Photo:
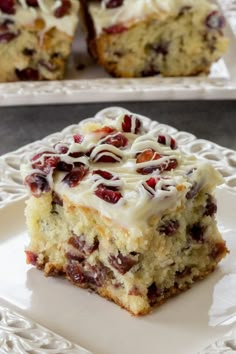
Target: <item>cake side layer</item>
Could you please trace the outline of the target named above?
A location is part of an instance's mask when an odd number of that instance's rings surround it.
[[[187,0],[183,1],[168,1],[162,6],[158,2],[139,2],[134,6],[130,1],[118,2],[118,6],[106,7],[105,2],[99,3],[82,3],[84,21],[87,22],[87,32],[89,50],[105,68],[110,74],[116,77],[143,77],[161,74],[165,76],[190,76],[209,72],[211,65],[223,55],[227,49],[228,41],[223,35],[222,30],[225,25],[225,21],[218,11],[216,6],[205,0],[198,2]],[[134,11],[128,11],[131,7]]]

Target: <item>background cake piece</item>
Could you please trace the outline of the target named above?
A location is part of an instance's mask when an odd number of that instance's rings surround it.
[[[212,63],[218,60],[223,55],[227,48],[227,40],[224,36],[222,31],[225,25],[225,20],[216,7],[209,0],[155,0],[151,1],[141,0],[113,0],[91,1],[81,0],[82,8],[82,17],[86,28],[89,50],[111,75],[118,77],[142,77],[160,74],[164,76],[185,76],[196,75],[200,73],[208,73]]]
[[[0,82],[23,80],[55,80],[63,78],[66,63],[71,50],[71,45],[78,22],[78,16],[79,4],[78,0],[0,0]]]
[[[52,147],[43,147],[32,155],[22,169],[23,177],[31,195],[27,202],[26,219],[31,240],[26,252],[28,262],[44,270],[46,275],[63,275],[77,286],[90,289],[122,306],[135,315],[148,313],[155,305],[160,304],[169,297],[188,288],[197,280],[203,278],[214,270],[219,261],[227,254],[227,248],[218,230],[215,215],[218,207],[214,196],[215,187],[222,182],[221,176],[211,165],[181,153],[174,138],[159,131],[159,126],[135,114],[122,110],[113,118],[107,118],[106,111],[99,112],[99,118],[79,125],[74,131],[74,135],[64,142],[60,141]]]

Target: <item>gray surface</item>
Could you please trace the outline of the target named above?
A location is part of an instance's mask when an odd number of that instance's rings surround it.
[[[122,106],[134,112],[142,114],[160,122],[174,126],[179,130],[188,131],[200,138],[206,139],[236,150],[236,101],[222,101],[218,102],[214,101],[172,101],[168,102],[135,102],[114,104],[110,103],[88,104],[45,106],[13,107],[0,108],[0,155],[14,150],[24,145],[44,137],[54,132],[59,131],[68,125],[76,123],[85,118],[92,116],[99,110],[112,105]]]

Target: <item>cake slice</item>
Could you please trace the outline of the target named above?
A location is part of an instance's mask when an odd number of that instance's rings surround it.
[[[78,0],[61,0],[57,1],[53,0],[0,0],[0,82],[5,82],[21,80],[55,80],[63,78],[66,63],[71,50],[71,45],[78,22],[78,16],[79,4]]]
[[[222,182],[222,176],[209,164],[182,153],[173,137],[162,133],[158,124],[140,116],[122,109],[111,114],[109,109],[101,112],[93,119],[87,120],[74,128],[74,134],[63,141],[59,141],[53,147],[45,146],[34,153],[22,167],[22,173],[30,194],[26,209],[26,220],[31,240],[26,250],[27,262],[43,270],[46,275],[62,275],[79,287],[91,289],[102,296],[112,300],[135,315],[146,314],[156,305],[161,303],[169,297],[188,288],[197,280],[203,278],[213,271],[218,263],[227,253],[226,245],[218,230],[215,216],[217,210],[217,206],[214,194],[216,186]]]
[[[218,10],[217,6],[206,0],[155,0],[151,1],[141,0],[103,0],[99,1],[87,0],[81,0],[82,18],[86,28],[89,50],[98,61],[112,75],[116,77],[144,77],[159,74],[172,77],[179,76],[190,76],[209,72],[211,65],[225,53],[228,41],[224,36],[222,31],[225,25],[225,20]]]

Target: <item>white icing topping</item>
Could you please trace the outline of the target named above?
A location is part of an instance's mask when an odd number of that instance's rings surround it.
[[[140,127],[139,135],[128,132],[111,132],[105,137],[103,131],[82,133],[84,137],[80,143],[75,143],[72,137],[65,144],[59,143],[54,150],[47,147],[38,151],[38,156],[23,166],[22,173],[24,177],[28,176],[34,173],[47,174],[40,169],[40,162],[43,166],[46,157],[58,158],[65,163],[74,165],[79,162],[88,167],[89,172],[76,186],[71,187],[63,180],[68,172],[50,172],[48,180],[51,188],[62,197],[65,196],[73,203],[98,210],[102,215],[127,228],[137,235],[145,231],[148,220],[151,216],[162,217],[165,212],[177,211],[186,200],[186,194],[196,183],[200,189],[207,188],[207,192],[211,192],[222,180],[218,172],[209,164],[197,161],[195,157],[182,154],[178,149],[173,150],[168,146],[174,140],[167,135],[163,135],[155,129],[146,132]],[[94,194],[101,185],[110,191],[120,193],[122,197],[114,204],[106,201]],[[104,118],[104,126],[109,126],[121,130],[124,114],[111,119]],[[137,163],[137,157],[148,149],[160,155],[158,159]],[[107,143],[108,139],[118,137],[121,133],[126,139],[124,145],[119,148]],[[117,162],[111,163],[96,161],[105,156],[113,157]],[[167,166],[172,159],[178,162],[172,169],[168,170]],[[148,174],[138,173],[139,168],[151,168]],[[137,116],[131,116],[131,129],[134,129],[134,120],[143,118]],[[68,152],[61,154],[57,153],[58,149],[67,146]],[[160,135],[166,141],[166,146],[157,142]],[[75,152],[83,154],[83,156],[73,157],[68,155]],[[43,151],[49,152],[40,156]],[[36,164],[34,169],[31,164]],[[81,130],[75,133],[81,134]],[[53,155],[49,151],[54,151]],[[79,168],[78,164],[74,168]]]
[[[97,35],[100,35],[103,31],[104,28],[108,28],[121,23],[128,27],[138,21],[150,16],[154,16],[161,20],[165,20],[169,16],[178,14],[181,9],[186,6],[191,6],[195,10],[197,9],[201,12],[205,13],[211,11],[217,7],[206,0],[144,0],[124,0],[122,5],[115,8],[106,8],[106,2],[109,2],[103,0],[101,4],[100,3],[92,2],[89,6],[89,10],[92,16],[94,23]]]
[[[62,3],[61,0],[38,0],[38,7],[34,7],[27,5],[26,0],[19,0],[19,4],[15,5],[16,12],[12,15],[6,14],[0,12],[2,18],[8,18],[13,20],[17,25],[21,26],[25,26],[33,24],[37,19],[42,19],[45,24],[45,28],[43,28],[42,32],[46,32],[50,29],[54,27],[70,36],[73,36],[77,27],[78,22],[79,0],[71,0],[71,7],[68,14],[64,16],[59,18],[55,17],[54,13],[55,9],[59,7]]]

